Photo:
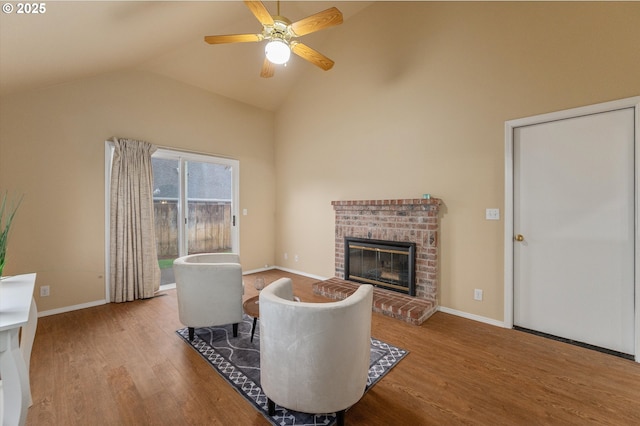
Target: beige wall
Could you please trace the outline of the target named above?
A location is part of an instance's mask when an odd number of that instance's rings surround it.
[[[328,33],[328,44],[316,47],[337,62],[327,74],[311,66],[293,94],[275,115],[149,73],[119,72],[40,90],[0,98],[0,187],[26,194],[11,237],[7,274],[38,272],[38,285],[51,285],[51,297],[37,299],[40,312],[104,299],[104,141],[114,135],[142,139],[160,145],[240,159],[240,209],[247,208],[250,215],[241,217],[241,252],[245,270],[274,264],[314,275],[333,276],[334,224],[331,200],[412,198],[428,192],[444,200],[441,235],[441,305],[500,321],[503,316],[503,221],[484,221],[484,208],[504,208],[504,124],[506,120],[632,96],[640,94],[639,3],[483,3],[379,2]],[[472,301],[473,288],[483,288],[485,301]]]
[[[331,200],[414,198],[428,192],[444,201],[440,243],[441,276],[440,305],[496,320],[503,320],[503,221],[485,221],[485,208],[504,208],[504,124],[507,120],[633,96],[640,95],[640,3],[469,3],[392,2],[374,4],[333,32],[321,51],[337,62],[332,72],[311,71],[276,115],[277,227],[276,264],[322,276],[334,276],[334,213],[330,204]],[[484,302],[473,301],[473,288],[484,289]],[[299,262],[294,262],[292,254],[299,254]]]
[[[119,72],[68,84],[3,97],[0,101],[0,187],[14,193],[24,193],[24,201],[16,218],[10,240],[6,274],[37,272],[37,286],[50,285],[51,296],[44,298],[37,297],[39,312],[89,303],[104,299],[105,250],[104,225],[104,141],[113,136],[141,139],[157,145],[234,158],[240,160],[240,209],[246,208],[250,214],[241,217],[241,253],[245,269],[254,269],[273,263],[274,232],[273,228],[275,177],[273,165],[273,114],[151,74],[139,72]]]

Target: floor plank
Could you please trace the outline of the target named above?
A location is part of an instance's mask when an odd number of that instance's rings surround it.
[[[374,313],[372,319],[372,336],[409,350],[409,355],[347,412],[346,423],[353,425],[429,425],[456,424],[497,425],[564,424],[640,425],[640,364],[522,332],[504,329],[443,313],[436,313],[420,327]],[[178,320],[175,290],[169,290],[154,299],[120,304],[111,304],[40,318],[31,360],[31,381],[34,404],[28,411],[27,425],[268,425],[267,421],[235,391],[192,349],[175,334],[175,330],[182,327]],[[284,275],[293,278],[296,294],[304,301],[327,302],[331,301],[314,294],[311,287],[315,279],[275,270],[260,273],[268,283]],[[245,299],[258,294],[252,285],[255,274],[245,276]]]

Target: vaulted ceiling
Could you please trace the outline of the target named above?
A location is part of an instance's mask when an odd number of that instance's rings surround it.
[[[202,40],[205,35],[248,33],[260,33],[263,28],[242,1],[83,1],[45,2],[46,12],[38,14],[19,14],[15,8],[11,13],[0,13],[0,95],[49,86],[120,70],[135,69],[156,73],[263,109],[274,110],[281,104],[297,81],[308,72],[326,72],[293,55],[285,69],[278,68],[274,77],[266,79],[259,76],[264,54],[264,42],[217,45],[209,45]],[[282,1],[280,5],[280,14],[295,21],[333,6],[340,8],[347,26],[349,18],[371,4],[371,1]],[[340,31],[337,27],[304,36],[304,42],[331,58],[331,52],[322,49],[323,41],[331,31]],[[265,1],[265,5],[273,16],[277,11],[277,2]]]

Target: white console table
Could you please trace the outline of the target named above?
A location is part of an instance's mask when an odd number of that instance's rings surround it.
[[[30,387],[27,367],[19,347],[18,333],[20,328],[27,324],[33,296],[36,274],[32,273],[5,278],[0,281],[0,376],[2,380],[3,408],[2,426],[25,425],[30,399]]]

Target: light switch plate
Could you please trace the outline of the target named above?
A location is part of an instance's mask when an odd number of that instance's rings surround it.
[[[500,218],[500,213],[499,209],[486,209],[486,220],[499,220]]]

